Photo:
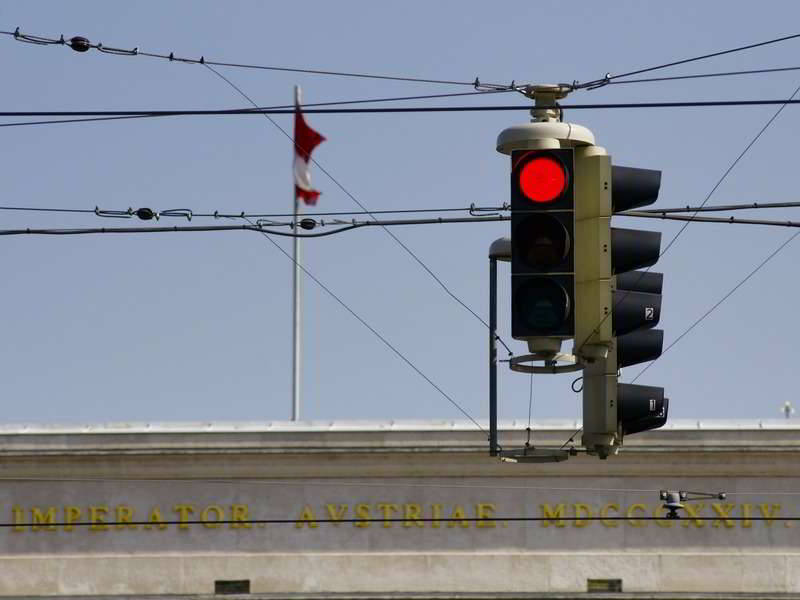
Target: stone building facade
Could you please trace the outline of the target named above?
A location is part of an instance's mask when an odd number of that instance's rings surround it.
[[[0,427],[0,596],[198,594],[237,590],[286,598],[318,596],[513,597],[580,597],[595,589],[646,598],[658,592],[677,598],[745,593],[771,599],[800,593],[800,522],[783,519],[800,515],[800,429],[792,421],[760,422],[673,422],[663,429],[630,437],[620,454],[605,461],[579,454],[566,462],[551,464],[509,464],[488,456],[485,434],[466,422],[366,422],[131,425],[78,427]],[[705,499],[689,504],[682,520],[667,520],[658,495],[660,489],[727,492],[725,500]],[[573,423],[538,423],[533,438],[537,447],[560,447],[578,427]],[[519,447],[525,442],[524,426],[506,422],[499,438],[505,447]]]

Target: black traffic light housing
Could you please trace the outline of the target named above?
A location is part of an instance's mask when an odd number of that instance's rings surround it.
[[[524,340],[537,337],[571,338],[574,334],[574,311],[575,293],[574,270],[574,158],[572,149],[534,149],[512,151],[511,190],[511,208],[512,338]]]
[[[662,273],[635,270],[654,266],[660,255],[661,232],[611,228],[611,259],[614,278],[612,324],[615,341],[617,369],[653,360],[661,355],[663,347],[663,330],[653,329],[660,319],[663,279]],[[619,437],[661,427],[666,423],[669,403],[661,387],[626,384],[617,384],[617,416]],[[612,166],[612,209],[614,213],[652,204],[658,199],[661,171],[626,167]]]

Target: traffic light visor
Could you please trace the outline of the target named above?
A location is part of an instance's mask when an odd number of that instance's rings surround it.
[[[556,159],[550,156],[537,156],[524,164],[518,173],[520,191],[529,200],[538,204],[544,204],[552,202],[558,198],[568,186],[568,175],[563,165]]]

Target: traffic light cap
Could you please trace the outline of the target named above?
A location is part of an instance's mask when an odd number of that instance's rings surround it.
[[[588,128],[575,124],[547,121],[549,122],[534,122],[517,125],[505,129],[498,135],[496,147],[498,152],[509,155],[515,150],[520,150],[583,146],[584,145],[594,145],[594,136]]]

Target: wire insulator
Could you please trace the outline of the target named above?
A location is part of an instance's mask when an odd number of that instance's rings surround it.
[[[151,220],[155,217],[155,213],[151,208],[142,207],[135,211],[136,216],[142,220]]]
[[[303,218],[299,223],[300,227],[305,230],[311,230],[315,228],[317,224],[315,220],[310,218]]]
[[[75,36],[69,40],[68,44],[74,51],[79,52],[84,52],[88,51],[91,47],[90,41],[86,38],[81,36]]]

